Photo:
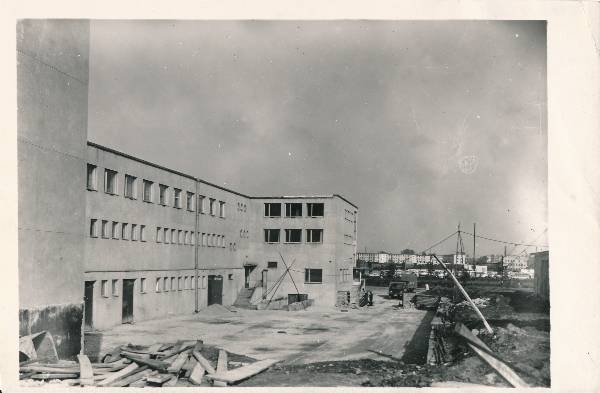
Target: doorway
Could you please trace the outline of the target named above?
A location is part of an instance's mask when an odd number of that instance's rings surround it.
[[[94,285],[95,281],[85,281],[84,294],[84,330],[93,330],[93,297]]]
[[[133,305],[134,285],[135,279],[123,279],[122,304],[122,323],[124,324],[133,322]]]
[[[219,275],[208,275],[208,286],[207,290],[208,294],[207,305],[209,306],[213,304],[222,304],[223,277]]]
[[[246,265],[244,266],[245,276],[245,288],[250,288],[250,277],[251,273],[256,267],[256,265]]]

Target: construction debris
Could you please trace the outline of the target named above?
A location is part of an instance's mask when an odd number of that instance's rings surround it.
[[[269,368],[278,362],[270,359],[258,361],[242,355],[228,354],[225,350],[203,345],[202,340],[191,342],[178,342],[174,344],[159,343],[148,346],[137,346],[129,344],[115,348],[105,355],[101,363],[91,363],[86,355],[78,355],[78,362],[61,360],[43,363],[38,360],[30,359],[20,363],[20,378],[25,386],[37,383],[60,381],[67,385],[95,386],[100,387],[124,387],[199,386],[225,386],[238,383]],[[23,347],[28,354],[35,357],[33,345]],[[216,371],[210,360],[217,363]],[[227,360],[233,357],[233,361]]]

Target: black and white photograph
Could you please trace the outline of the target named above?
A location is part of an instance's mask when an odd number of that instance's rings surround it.
[[[553,387],[551,367],[551,293],[549,195],[548,21],[544,20],[503,20],[109,19],[18,18],[15,22],[16,60],[16,135],[18,182],[18,386],[22,388],[133,387],[263,387],[403,387],[471,389]]]

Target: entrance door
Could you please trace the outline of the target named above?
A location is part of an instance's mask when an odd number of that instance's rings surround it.
[[[209,306],[213,304],[222,304],[223,277],[219,275],[220,276],[214,275],[208,275],[208,286],[207,290],[208,294],[207,305]]]
[[[85,281],[84,296],[84,329],[87,330],[91,330],[93,327],[93,295],[94,285],[95,281]]]
[[[266,269],[262,271],[262,277],[261,284],[262,282],[263,293],[266,293],[267,289],[268,269],[267,271]]]
[[[248,266],[244,266],[245,274],[245,288],[249,288],[250,286],[250,275],[252,271],[256,268],[256,265],[246,265]]]
[[[133,305],[134,285],[135,279],[123,279],[122,304],[122,323],[133,323]]]

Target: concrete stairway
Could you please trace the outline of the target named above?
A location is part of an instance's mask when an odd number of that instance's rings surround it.
[[[255,289],[256,288],[242,288],[240,291],[236,300],[233,304],[235,307],[256,310],[257,308],[256,306],[251,304],[250,301],[252,296]]]

